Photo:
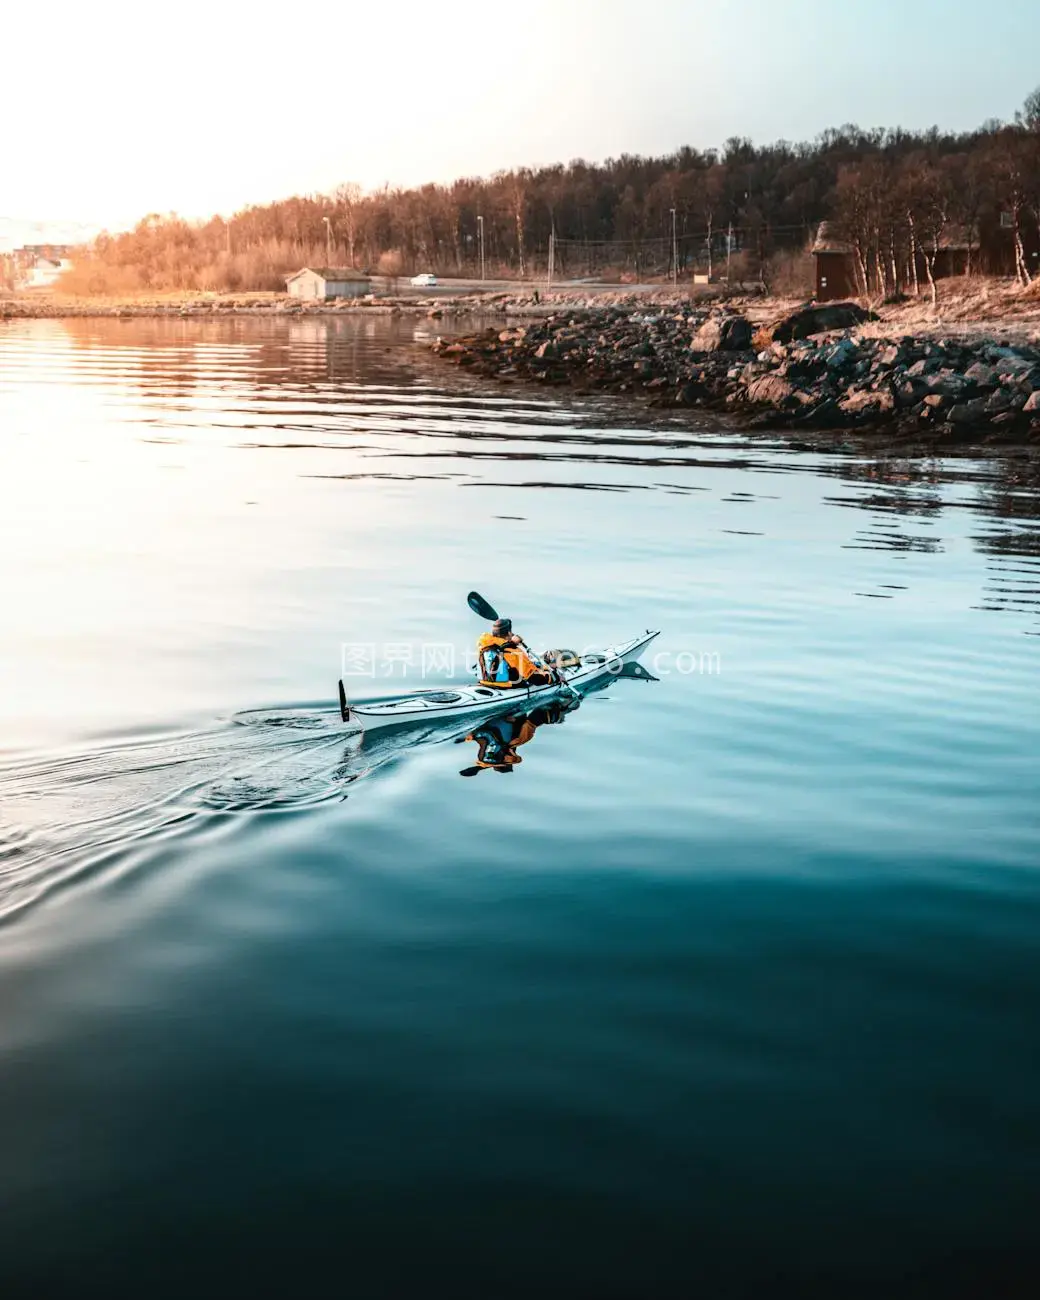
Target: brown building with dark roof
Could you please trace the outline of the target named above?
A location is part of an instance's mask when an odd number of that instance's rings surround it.
[[[1016,274],[1014,232],[1006,214],[993,213],[982,216],[977,231],[955,223],[947,226],[934,253],[932,273],[936,280],[972,274],[1012,277]],[[821,222],[811,251],[814,258],[816,278],[816,301],[823,302],[858,297],[863,291],[852,244],[838,236],[834,222]],[[1026,267],[1034,278],[1040,275],[1040,230],[1035,223],[1025,222],[1020,230]],[[928,261],[932,261],[933,245],[926,240],[916,253],[915,267],[903,269],[911,280],[915,269],[919,287],[928,283]]]
[[[852,246],[837,236],[832,223],[825,221],[820,224],[811,252],[814,258],[816,279],[816,300],[820,302],[840,300],[858,296],[860,292],[855,270],[855,261]]]

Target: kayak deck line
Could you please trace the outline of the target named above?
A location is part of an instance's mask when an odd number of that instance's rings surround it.
[[[362,728],[365,732],[422,721],[447,719],[472,713],[492,714],[504,709],[524,708],[534,700],[548,700],[560,693],[585,689],[619,671],[624,664],[636,661],[650,642],[659,635],[659,630],[648,630],[626,642],[584,655],[578,664],[562,670],[563,681],[534,686],[519,684],[506,688],[490,687],[475,683],[455,687],[416,692],[385,700],[355,705],[348,704],[344,684],[339,681],[339,697],[341,716],[344,723]]]

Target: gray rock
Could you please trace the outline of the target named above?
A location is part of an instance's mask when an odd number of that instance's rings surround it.
[[[855,363],[859,357],[859,350],[854,342],[849,338],[845,338],[828,348],[821,350],[821,357],[829,369],[842,369]]]
[[[895,382],[895,392],[899,406],[903,408],[911,407],[919,403],[924,395],[928,392],[927,387],[921,380],[907,377]]]
[[[701,352],[724,351],[745,351],[750,349],[753,330],[750,322],[743,316],[736,315],[710,319],[703,324],[694,337],[690,345],[692,350]]]
[[[855,391],[839,402],[839,408],[849,415],[872,414],[881,414],[891,412],[895,407],[895,400],[890,390],[885,387],[877,390]]]
[[[754,380],[747,388],[747,400],[757,404],[770,404],[776,406],[780,406],[786,403],[793,395],[795,390],[792,384],[782,377],[775,375],[766,375]]]
[[[703,386],[698,382],[693,382],[685,385],[680,389],[677,395],[677,402],[682,405],[690,406],[694,405],[705,396],[705,392]]]
[[[957,374],[951,370],[945,369],[935,374],[927,377],[925,382],[933,393],[939,393],[946,397],[955,398],[962,396],[969,386],[964,377]]]
[[[985,410],[992,414],[998,414],[1010,410],[1014,403],[1012,394],[1003,389],[996,389],[985,401]]]
[[[1000,361],[995,367],[1000,380],[1013,379],[1029,372],[1033,367],[1035,363],[1025,357],[1016,357]]]
[[[962,427],[974,425],[985,422],[987,416],[985,399],[980,398],[967,402],[956,404],[950,410],[947,417],[950,423]]]
[[[963,373],[965,378],[974,382],[981,387],[987,387],[994,386],[997,382],[997,373],[993,368],[980,362],[976,362]]]
[[[775,323],[771,328],[771,336],[774,341],[785,343],[833,330],[852,328],[866,320],[875,318],[856,303],[846,302],[815,306],[809,306]]]

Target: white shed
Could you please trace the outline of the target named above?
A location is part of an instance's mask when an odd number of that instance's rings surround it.
[[[288,296],[310,300],[358,297],[371,293],[371,279],[352,268],[304,268],[286,278]]]
[[[55,285],[62,273],[71,268],[71,262],[64,258],[38,256],[29,270],[26,282],[26,287],[33,288],[49,288]]]

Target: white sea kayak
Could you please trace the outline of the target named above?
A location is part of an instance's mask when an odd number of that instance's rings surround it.
[[[516,685],[506,688],[487,687],[476,683],[449,689],[429,690],[376,701],[348,705],[343,682],[339,683],[341,712],[344,723],[353,728],[361,727],[366,733],[393,727],[476,716],[491,716],[501,711],[524,711],[572,691],[582,694],[620,672],[624,664],[637,661],[651,641],[659,635],[659,630],[648,630],[627,642],[583,655],[578,663],[562,670],[565,684],[553,683],[537,686]]]

